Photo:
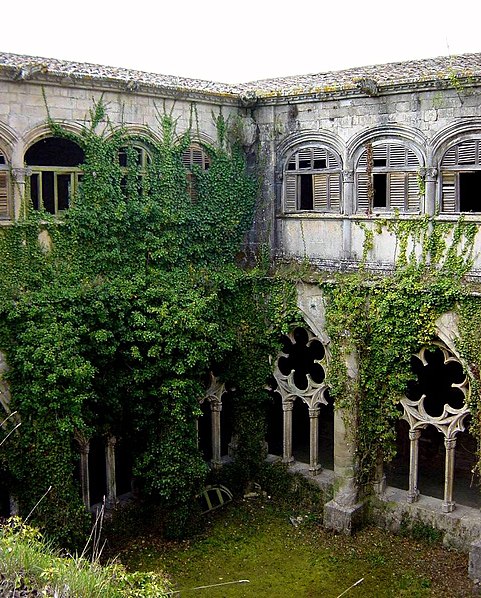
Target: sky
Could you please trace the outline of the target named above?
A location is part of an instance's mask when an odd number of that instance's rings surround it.
[[[0,40],[0,51],[130,68],[164,74],[234,83],[274,77],[315,73],[367,65],[481,51],[481,0],[404,0],[396,2],[385,0],[316,0],[241,0],[237,2],[230,0],[136,0],[79,0],[75,2],[55,0],[24,0],[18,4],[11,0],[3,0],[0,15],[3,24]]]

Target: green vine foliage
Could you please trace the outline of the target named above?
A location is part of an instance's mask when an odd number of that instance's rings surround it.
[[[389,220],[380,221],[371,229],[364,225],[366,240],[362,263],[358,273],[353,275],[339,275],[335,282],[322,283],[327,299],[327,327],[331,340],[331,361],[329,369],[329,381],[337,406],[345,409],[345,417],[353,420],[351,428],[356,436],[358,477],[363,484],[376,479],[378,462],[391,460],[395,453],[395,421],[402,415],[399,402],[412,375],[410,361],[412,355],[436,340],[436,319],[444,313],[453,309],[460,313],[463,324],[459,351],[466,364],[479,363],[479,347],[472,345],[472,338],[480,339],[481,323],[478,298],[472,298],[462,280],[472,267],[472,256],[476,227],[462,219],[455,223],[439,222],[435,217],[404,220],[399,217]],[[376,276],[369,272],[366,262],[374,245],[375,235],[385,231],[395,236],[397,247],[397,262],[393,273]],[[479,391],[474,388],[472,401],[479,401]],[[479,439],[479,425],[474,431]],[[352,363],[357,364],[357,371],[352,369]]]
[[[71,206],[60,221],[29,208],[25,218],[2,230],[0,277],[1,315],[0,346],[7,356],[13,408],[19,412],[23,424],[6,445],[6,464],[23,513],[27,513],[51,485],[52,489],[34,511],[34,519],[63,545],[76,545],[84,536],[89,519],[81,504],[79,484],[74,474],[80,454],[73,438],[77,432],[88,438],[112,434],[129,444],[136,474],[141,478],[145,494],[175,512],[170,530],[179,534],[186,527],[194,498],[204,483],[207,470],[197,447],[196,422],[209,368],[215,363],[230,385],[235,387],[235,430],[241,440],[248,439],[238,457],[244,471],[254,468],[262,455],[260,413],[267,399],[268,355],[276,350],[279,336],[295,312],[295,299],[286,282],[268,276],[260,267],[245,271],[234,262],[251,223],[258,183],[247,173],[243,153],[235,144],[227,148],[223,116],[217,116],[217,127],[222,135],[219,145],[205,147],[211,161],[209,170],[194,169],[189,180],[181,156],[192,139],[189,130],[178,139],[172,116],[159,113],[160,142],[141,140],[148,146],[150,162],[142,173],[132,140],[122,128],[112,127],[102,101],[94,105],[80,134],[72,134],[50,120],[52,135],[70,138],[82,147],[85,157],[81,187]],[[121,150],[127,154],[127,168],[121,168],[118,157]],[[193,181],[195,194],[188,194]]]

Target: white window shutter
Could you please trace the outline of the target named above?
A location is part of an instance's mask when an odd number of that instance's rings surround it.
[[[329,202],[331,211],[339,212],[341,207],[341,184],[340,175],[336,174],[329,174]]]
[[[389,192],[389,207],[393,210],[405,211],[406,207],[405,203],[406,193],[406,178],[405,173],[394,172],[389,174],[389,182],[388,186]]]
[[[285,193],[284,210],[287,212],[297,211],[297,175],[291,175],[287,174],[285,178]]]
[[[317,174],[313,176],[313,186],[314,200],[313,209],[317,211],[327,211],[329,208],[328,185],[329,181],[329,175],[325,174]]]
[[[1,171],[0,174],[0,218],[4,219],[9,217],[8,194],[8,171]]]
[[[359,172],[357,175],[357,210],[363,212],[369,211],[368,184],[368,177],[367,173]]]
[[[450,213],[456,212],[456,173],[446,172],[442,176],[442,211]]]
[[[476,154],[477,144],[476,140],[469,140],[462,143],[458,146],[458,164],[465,164],[474,165],[476,162]]]
[[[420,199],[421,199],[417,173],[407,173],[407,180],[408,196],[407,207],[408,211],[420,211]]]

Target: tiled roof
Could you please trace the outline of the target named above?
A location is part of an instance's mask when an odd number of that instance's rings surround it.
[[[0,52],[0,69],[2,68],[13,71],[15,77],[19,79],[27,79],[34,78],[36,73],[78,79],[85,79],[123,83],[132,90],[144,85],[149,87],[173,90],[191,91],[211,94],[238,95],[239,91],[238,86],[204,80],[157,74],[123,68],[105,66],[87,63],[81,63],[49,58],[27,56]]]
[[[367,84],[372,83],[379,89],[386,86],[420,83],[430,81],[445,80],[450,81],[454,78],[481,77],[481,53],[477,53],[392,63],[352,68],[338,71],[298,76],[291,76],[250,82],[241,86],[244,92],[255,91],[258,97],[292,95],[331,91],[338,91],[358,88],[363,80]]]
[[[374,95],[384,87],[439,81],[454,81],[452,79],[481,78],[481,53],[442,57],[352,68],[339,71],[267,79],[239,84],[218,83],[204,80],[157,74],[122,68],[5,53],[0,53],[0,69],[10,71],[16,79],[30,79],[39,74],[67,77],[73,80],[77,79],[116,82],[134,91],[144,86],[159,89],[236,97],[241,96],[252,99],[345,91],[358,89]]]

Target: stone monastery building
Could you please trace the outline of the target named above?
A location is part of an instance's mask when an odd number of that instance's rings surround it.
[[[184,163],[208,166],[202,143],[213,143],[217,135],[211,112],[221,109],[224,116],[237,119],[248,158],[262,166],[263,188],[249,242],[253,248],[268,237],[273,254],[280,258],[306,260],[321,270],[355,270],[362,258],[366,231],[377,231],[367,257],[367,268],[380,271],[393,269],[399,248],[395,238],[381,222],[429,215],[450,223],[462,216],[481,227],[481,54],[470,54],[231,85],[87,64],[0,53],[0,227],[21,216],[24,195],[29,194],[34,210],[43,207],[54,215],[66,209],[82,175],[82,151],[71,142],[53,137],[46,122],[46,102],[52,118],[77,132],[94,100],[103,96],[114,124],[121,124],[139,140],[138,155],[147,160],[149,141],[156,128],[157,107],[164,105],[177,120],[179,132],[188,129],[192,103],[196,105],[199,130]],[[379,516],[388,528],[397,529],[405,515],[441,529],[446,543],[471,551],[471,575],[481,578],[481,523],[479,489],[471,485],[476,447],[463,425],[470,412],[464,400],[470,388],[455,348],[456,318],[448,312],[437,322],[439,346],[436,352],[419,351],[417,368],[430,384],[446,364],[452,364],[453,380],[462,400],[448,412],[427,413],[420,398],[404,400],[404,418],[399,427],[398,456],[386,472],[380,466],[375,490],[380,500]],[[323,378],[310,371],[307,388],[290,372],[297,367],[299,350],[321,369],[329,368],[329,339],[325,331],[323,297],[317,285],[299,284],[298,303],[306,324],[285,338],[285,349],[276,362],[275,374],[280,404],[272,419],[269,452],[314,478],[322,487],[336,490],[325,508],[325,526],[348,531],[356,524],[363,510],[354,476],[354,449],[344,426],[342,414],[329,403]],[[212,444],[208,452],[214,465],[220,465],[228,449],[221,440],[223,386],[214,379],[203,404],[212,410]],[[114,500],[117,493],[115,467],[115,438],[106,445],[107,495]],[[86,507],[95,502],[88,472],[89,446],[82,447],[82,490]],[[472,279],[481,279],[481,234],[476,235]],[[4,386],[0,399],[7,405],[8,389]],[[356,363],[352,362],[350,375],[356,376]]]

